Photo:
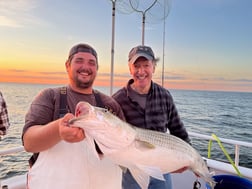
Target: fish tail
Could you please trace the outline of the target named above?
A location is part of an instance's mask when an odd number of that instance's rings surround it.
[[[214,181],[207,181],[207,182],[209,185],[211,189],[214,189],[216,184],[216,182]]]

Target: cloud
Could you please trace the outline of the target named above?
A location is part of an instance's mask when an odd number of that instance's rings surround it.
[[[16,22],[17,21],[10,18],[5,17],[7,16],[0,16],[0,26],[13,27],[14,28],[21,27],[21,25]]]
[[[36,72],[43,75],[66,75],[66,72]]]
[[[173,72],[169,72],[165,71],[164,74],[164,79],[167,80],[178,80],[182,81],[188,79],[189,79],[187,75],[184,74],[184,75],[180,73]],[[162,72],[160,71],[158,71],[152,76],[156,79],[160,79],[162,76]]]
[[[29,72],[27,70],[13,69],[12,69],[7,70],[14,73],[18,73]]]
[[[40,75],[37,77],[41,77],[39,76],[43,75],[47,76],[52,75],[66,75],[66,72],[60,71],[52,72],[54,71],[42,72],[33,71],[22,69],[8,69],[7,71],[12,74],[25,73],[27,75]]]
[[[232,81],[238,82],[251,83],[252,83],[252,79],[249,79],[242,78],[233,80]]]
[[[250,78],[239,78],[233,79],[235,78],[229,78],[221,76],[217,77],[208,76],[206,75],[202,77],[197,77],[197,75],[185,74],[178,73],[174,72],[165,72],[164,75],[164,79],[167,80],[185,81],[188,80],[194,80],[208,82],[221,82],[238,83],[243,83],[252,84],[252,79]],[[161,72],[157,72],[153,77],[155,78],[153,79],[159,79],[162,77],[162,73]]]
[[[114,76],[117,77],[125,77],[129,78],[130,76],[130,74],[128,73],[114,73]],[[107,72],[99,72],[99,74],[98,72],[99,76],[110,76],[111,74]]]
[[[204,77],[206,78],[200,78],[200,80],[205,81],[218,81],[233,82],[237,82],[248,83],[252,83],[252,79],[243,78],[231,79],[226,78],[222,77],[218,77],[212,78],[208,77],[210,78]]]
[[[0,27],[9,27],[14,28],[23,27],[26,25],[42,23],[42,21],[32,15],[32,10],[39,6],[38,5],[37,1],[29,0],[2,0],[4,1],[0,1]]]

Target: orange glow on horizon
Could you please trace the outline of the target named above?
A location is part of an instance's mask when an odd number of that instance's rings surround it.
[[[1,77],[0,78],[0,82],[17,83],[50,84],[57,84],[64,85],[68,83],[68,77],[66,71],[58,72],[44,72],[21,70],[9,70],[1,69],[0,72]],[[208,80],[190,79],[192,80],[172,79],[166,79],[164,85],[165,88],[170,89],[193,90],[202,90],[227,91],[231,91],[252,92],[251,88],[243,84],[238,82],[235,85],[233,82],[225,81],[219,82],[221,81]],[[110,83],[110,78],[109,74],[100,73],[97,77],[95,81],[94,86],[104,86],[109,87],[111,82]],[[120,87],[125,86],[130,76],[114,76],[113,87]],[[161,85],[160,78],[154,81]]]
[[[193,90],[214,91],[235,91],[246,92],[250,92],[252,91],[248,90],[244,87],[240,87],[229,85],[218,84],[206,83],[200,83],[186,82],[170,81],[166,81],[164,87],[168,89],[187,90]],[[29,78],[22,78],[24,79],[16,78],[18,79],[12,78],[4,78],[0,77],[0,82],[11,83],[21,83],[42,84],[54,84],[65,85],[69,82],[67,78],[57,79],[48,78],[47,80],[46,78],[40,79],[32,80]],[[110,80],[109,76],[106,80],[102,79],[102,80],[97,78],[94,84],[94,88],[96,86],[102,86],[109,87],[110,85]],[[115,81],[113,83],[114,87],[122,87],[126,85],[127,81],[128,80],[122,81],[123,80],[117,81],[115,77]]]

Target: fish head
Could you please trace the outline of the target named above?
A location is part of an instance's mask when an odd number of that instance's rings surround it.
[[[76,105],[75,112],[75,117],[70,120],[69,121],[69,125],[72,125],[77,124],[81,122],[87,121],[91,121],[91,120],[95,122],[96,121],[102,121],[104,116],[105,113],[106,115],[107,110],[103,108],[101,108],[95,107],[90,104],[87,102],[81,101]],[[94,124],[93,126],[95,126]],[[84,127],[83,125],[82,127]]]
[[[94,149],[94,141],[98,146],[103,154],[110,154],[114,152],[122,149],[131,144],[135,138],[136,133],[134,129],[129,126],[126,122],[120,119],[105,108],[95,107],[86,102],[82,101],[77,104],[76,109],[75,117],[69,121],[69,125],[75,127],[83,128],[86,138]]]
[[[199,177],[203,178],[213,189],[216,184],[216,183],[213,178],[213,173],[210,173],[209,168],[208,170],[207,164],[202,157],[198,155],[195,159],[195,163],[196,162],[192,168],[192,171]]]

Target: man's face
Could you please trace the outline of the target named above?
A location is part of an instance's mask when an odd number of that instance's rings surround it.
[[[137,59],[134,64],[130,64],[130,72],[134,80],[134,83],[138,86],[143,88],[151,84],[152,76],[155,70],[155,68],[152,61],[147,59],[143,57],[141,57]]]
[[[91,53],[83,52],[79,52],[75,54],[71,57],[73,58],[66,62],[66,68],[69,76],[70,82],[78,88],[91,88],[95,79],[97,73],[98,65],[96,58]]]

